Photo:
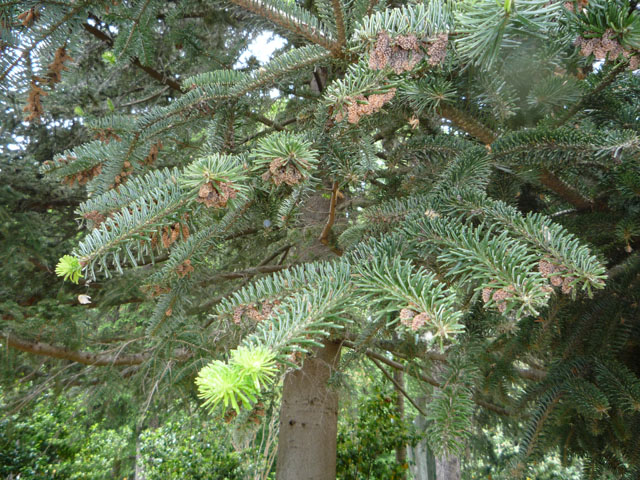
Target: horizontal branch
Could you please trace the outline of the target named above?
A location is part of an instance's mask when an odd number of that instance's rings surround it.
[[[250,117],[270,127],[252,134],[244,138],[237,142],[236,148],[258,137],[263,136],[270,133],[274,131],[281,131],[285,130],[284,127],[297,121],[297,117],[290,118],[278,123],[270,120],[263,116],[259,115],[250,115]]]
[[[535,368],[524,369],[520,368],[514,368],[514,372],[520,377],[526,379],[534,381],[541,381],[545,379],[547,375],[547,372],[543,370]]]
[[[31,341],[20,338],[10,333],[4,333],[2,336],[6,341],[9,347],[28,353],[72,361],[77,363],[94,366],[109,366],[138,365],[143,363],[151,357],[151,352],[144,352],[132,354],[128,354],[97,352],[89,352],[72,350],[65,347],[61,347],[38,341]],[[180,361],[185,361],[192,356],[186,349],[180,349],[175,351],[175,360]]]
[[[414,344],[407,349],[402,351],[398,350],[398,344],[389,340],[381,340],[376,343],[376,346],[387,351],[392,354],[400,357],[404,356],[408,357],[417,356],[438,362],[447,363],[448,361],[447,354],[432,350],[427,350],[424,348],[416,349]],[[531,367],[527,369],[515,367],[512,369],[520,378],[536,381],[540,381],[546,378],[547,372],[543,369]]]
[[[287,269],[291,267],[291,265],[263,265],[261,266],[253,267],[248,269],[235,271],[231,272],[224,272],[215,274],[213,278],[229,279],[242,278],[246,278],[260,274],[267,273],[272,273]]]
[[[443,117],[450,120],[454,124],[489,147],[497,138],[497,135],[488,128],[466,113],[452,106],[443,104],[438,107],[438,113]],[[553,191],[556,195],[580,210],[592,210],[594,206],[590,200],[585,198],[578,192],[574,189],[566,184],[551,171],[544,169],[540,176],[540,182],[546,187]]]

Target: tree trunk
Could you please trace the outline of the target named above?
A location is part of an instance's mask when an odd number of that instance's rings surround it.
[[[449,455],[434,458],[433,452],[424,438],[417,446],[409,448],[409,456],[412,460],[411,471],[415,480],[461,480],[461,471],[460,460],[457,456]],[[425,431],[428,425],[428,421],[422,415],[418,415],[415,420],[414,423],[418,431]],[[418,403],[423,409],[425,408],[429,397],[423,396],[417,399]]]
[[[399,388],[396,388],[396,410],[398,418],[403,422],[405,418],[404,397]],[[395,452],[397,465],[405,466],[407,463],[407,447],[405,443],[401,445],[397,446]],[[401,370],[394,370],[394,379],[400,387],[404,388],[404,372]],[[406,474],[403,474],[396,478],[399,480],[406,480]]]
[[[144,467],[142,464],[142,453],[140,449],[140,435],[138,434],[136,438],[136,461],[135,468],[133,476],[134,480],[145,480],[144,473]]]
[[[325,341],[324,348],[315,349],[315,356],[306,358],[301,369],[288,373],[285,378],[280,417],[279,441],[277,455],[277,470],[276,479],[281,480],[336,480],[336,456],[338,395],[326,383],[337,366],[340,353],[340,343]]]
[[[436,472],[434,456],[424,437],[418,444],[408,449],[409,457],[411,461],[410,468],[414,480],[435,480],[435,472]],[[414,424],[418,432],[422,432],[426,430],[428,423],[427,419],[420,414],[414,419]],[[427,401],[427,396],[422,396],[415,399],[424,411],[426,407]]]
[[[436,465],[436,480],[461,480],[461,475],[460,460],[458,457],[451,455],[445,455],[447,456],[436,457],[435,461]]]
[[[142,457],[141,448],[141,444],[140,437],[143,429],[137,428],[136,435],[136,450],[135,461],[134,480],[145,480],[145,475]]]

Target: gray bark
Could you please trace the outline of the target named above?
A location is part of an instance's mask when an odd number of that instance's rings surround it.
[[[460,460],[457,456],[449,455],[437,457],[435,458],[425,438],[415,447],[409,449],[409,458],[412,460],[411,471],[415,480],[461,480],[461,469]],[[425,430],[427,426],[427,421],[423,416],[418,415],[414,422],[419,432]],[[427,397],[420,397],[417,402],[424,410],[428,401]]]
[[[136,450],[135,461],[134,480],[145,480],[145,476],[144,467],[142,462],[141,445],[140,439],[141,431],[142,430],[138,429],[136,439]]]
[[[436,465],[436,480],[460,480],[461,476],[460,458],[452,455],[447,455],[440,457],[436,457],[435,461]]]
[[[280,424],[276,474],[277,480],[336,480],[336,455],[338,404],[338,394],[326,384],[332,373],[337,368],[340,352],[340,343],[324,342],[324,348],[315,350],[315,356],[306,358],[301,369],[290,372],[285,376],[280,418]]]
[[[397,415],[403,422],[405,417],[404,396],[400,390],[396,387],[396,393],[397,397],[396,404],[396,409]],[[400,465],[405,465],[407,462],[407,448],[406,444],[396,447],[396,462]],[[400,387],[404,388],[404,372],[400,370],[394,370],[394,379]],[[403,474],[398,477],[398,480],[406,480],[406,474]]]
[[[435,480],[436,469],[433,455],[427,443],[426,439],[422,439],[415,447],[408,447],[408,454],[410,461],[410,470],[413,476],[414,480]],[[424,432],[427,427],[427,419],[419,414],[414,420],[414,424],[418,432]],[[415,399],[424,411],[427,401],[427,397],[423,396]]]

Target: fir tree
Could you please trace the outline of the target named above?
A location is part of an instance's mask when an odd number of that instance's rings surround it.
[[[434,388],[427,409],[429,442],[442,454],[461,454],[473,439],[473,423],[501,423],[522,441],[510,468],[512,478],[526,475],[529,464],[552,448],[585,459],[585,478],[596,478],[604,472],[635,479],[639,468],[640,391],[634,334],[638,334],[640,168],[638,150],[638,76],[632,74],[640,58],[640,14],[628,0],[563,2],[536,0],[425,2],[234,0],[212,6],[193,1],[170,3],[148,0],[123,4],[79,2],[3,2],[0,78],[24,97],[27,121],[46,121],[48,100],[74,90],[64,79],[85,55],[87,33],[109,48],[101,55],[117,74],[129,75],[132,66],[164,85],[160,94],[129,92],[131,100],[105,101],[107,113],[84,122],[96,138],[61,152],[43,165],[43,173],[85,186],[89,197],[75,211],[88,232],[56,269],[63,276],[116,291],[122,284],[105,279],[117,274],[140,285],[154,306],[144,324],[144,335],[126,340],[116,352],[70,350],[39,342],[13,319],[2,321],[8,346],[92,365],[138,365],[137,373],[168,384],[194,378],[206,407],[232,415],[259,410],[260,399],[284,376],[277,478],[334,478],[337,390],[326,384],[338,369],[342,347],[406,372]],[[234,67],[239,53],[253,33],[273,30],[288,41],[265,66]]]

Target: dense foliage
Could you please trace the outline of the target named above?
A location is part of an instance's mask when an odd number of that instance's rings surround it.
[[[125,478],[133,464],[130,446],[131,430],[126,424],[113,429],[97,421],[84,406],[82,397],[71,400],[62,397],[56,398],[48,392],[33,403],[29,412],[25,411],[4,417],[0,422],[0,474],[5,478],[40,479],[98,479]]]
[[[348,480],[361,478],[378,479],[396,479],[403,478],[408,468],[408,464],[398,464],[395,455],[395,449],[408,444],[415,444],[418,439],[418,435],[411,427],[406,420],[398,415],[394,395],[389,395],[377,388],[372,394],[363,398],[354,416],[346,416],[343,420],[344,424],[338,434],[338,453],[337,478]]]
[[[190,415],[184,410],[164,413],[162,426],[145,430],[137,435],[130,421],[118,426],[112,417],[109,421],[88,407],[87,399],[81,396],[71,399],[48,392],[32,404],[32,408],[3,418],[0,424],[0,474],[2,478],[41,479],[118,479],[133,478],[136,465],[136,446],[139,450],[138,467],[149,480],[179,479],[192,480],[216,478],[230,480],[243,478],[242,457],[231,445],[229,431],[223,427],[207,421],[200,415]]]
[[[141,437],[142,467],[145,477],[151,480],[173,479],[202,480],[213,478],[232,480],[245,478],[243,472],[241,456],[230,448],[229,435],[223,428],[205,422],[195,425],[185,417],[179,417],[155,430],[146,432]]]

